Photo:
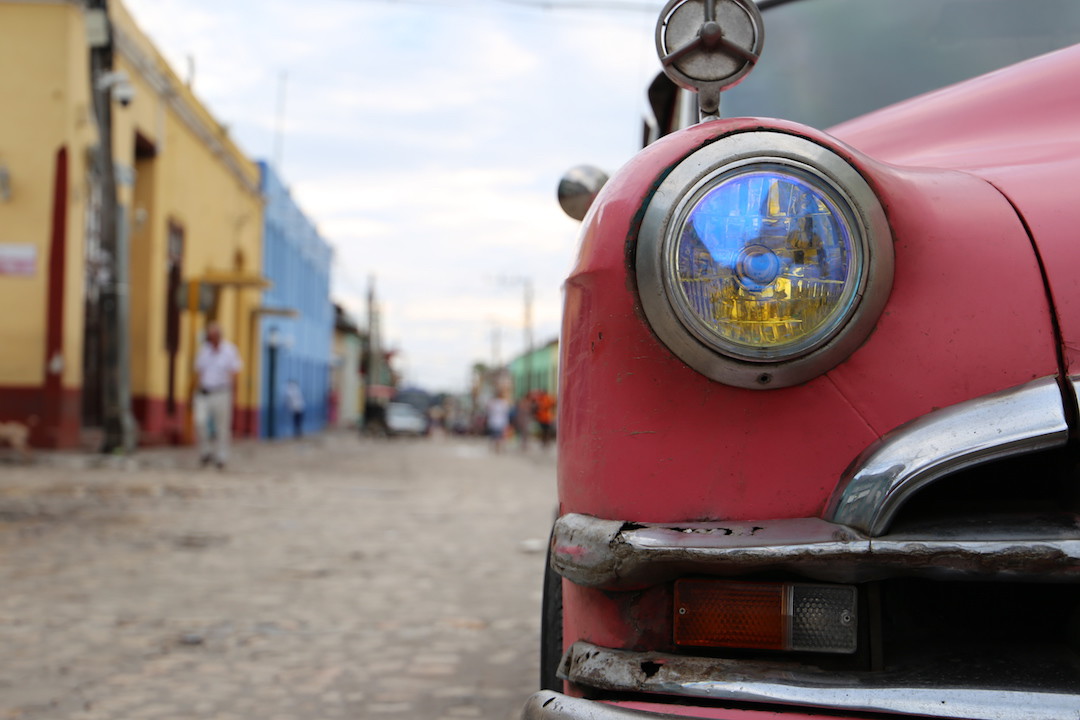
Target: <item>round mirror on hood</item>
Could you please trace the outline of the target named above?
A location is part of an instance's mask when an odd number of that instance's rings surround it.
[[[580,221],[584,218],[602,188],[608,179],[608,175],[596,167],[583,165],[574,167],[567,171],[559,182],[557,194],[560,205],[564,212],[573,219]]]

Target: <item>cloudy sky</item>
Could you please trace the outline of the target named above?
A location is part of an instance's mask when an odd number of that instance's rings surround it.
[[[538,344],[558,336],[562,283],[576,251],[578,224],[562,214],[554,194],[559,179],[567,168],[587,162],[612,173],[638,149],[645,88],[658,68],[651,35],[663,0],[254,0],[125,0],[129,9],[183,79],[194,69],[194,91],[251,157],[273,161],[296,199],[336,251],[332,295],[361,321],[369,277],[374,276],[383,308],[386,340],[400,351],[407,382],[435,390],[463,390],[471,363],[509,360],[524,349],[524,281],[532,284],[534,337]]]

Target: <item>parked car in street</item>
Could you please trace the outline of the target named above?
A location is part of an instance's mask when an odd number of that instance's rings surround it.
[[[1076,718],[1080,702],[1080,298],[1077,184],[1080,162],[1080,3],[1057,0],[763,0],[757,7],[748,0],[670,0],[661,13],[655,39],[668,80],[653,84],[646,147],[608,180],[584,218],[579,255],[565,286],[558,439],[559,515],[553,527],[543,605],[541,691],[528,700],[525,720],[627,720],[631,718],[920,717],[1013,720]]]
[[[386,419],[387,433],[392,436],[421,436],[426,434],[428,430],[428,420],[427,416],[411,404],[400,402],[389,402],[386,409]]]

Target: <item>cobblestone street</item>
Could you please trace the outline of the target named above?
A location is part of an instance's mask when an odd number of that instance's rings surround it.
[[[39,455],[34,465],[0,464],[0,719],[154,720],[161,719],[514,718],[537,683],[540,590],[546,537],[555,509],[554,455],[534,448],[494,455],[481,439],[449,439],[377,441],[341,434],[275,444],[240,444],[228,470],[196,470],[193,451],[144,451],[131,460],[99,462],[85,456]]]

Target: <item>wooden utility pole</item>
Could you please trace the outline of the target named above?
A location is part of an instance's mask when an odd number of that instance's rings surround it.
[[[105,434],[103,452],[130,452],[135,447],[135,428],[131,408],[128,330],[128,274],[127,229],[119,213],[112,139],[112,91],[115,84],[113,31],[108,12],[108,0],[87,0],[87,22],[90,45],[90,87],[99,138],[94,159],[94,177],[99,191],[98,218],[100,245],[105,261],[106,277],[101,291],[99,309],[100,314],[101,382],[103,419]]]

